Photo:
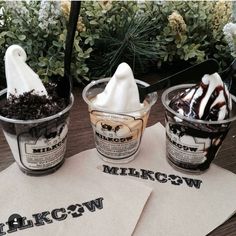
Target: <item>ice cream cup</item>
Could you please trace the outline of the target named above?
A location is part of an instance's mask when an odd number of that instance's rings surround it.
[[[64,155],[66,150],[66,146],[69,118],[69,112],[73,104],[74,98],[71,93],[70,103],[64,110],[54,115],[45,118],[32,120],[22,120],[12,119],[0,116],[0,120],[5,137],[9,145],[15,160],[18,165],[23,172],[29,175],[43,175],[51,173],[57,170],[64,162]],[[6,89],[0,91],[0,103],[6,99]]]
[[[169,107],[169,104],[173,97],[180,92],[185,90],[193,86],[193,84],[185,84],[172,87],[164,91],[162,95],[162,102],[165,108],[166,144],[166,154],[168,162],[174,167],[182,171],[200,173],[206,171],[216,156],[231,126],[232,122],[236,120],[236,97],[232,96],[232,110],[229,118],[221,121],[207,121],[196,119],[186,117],[178,113]]]
[[[110,79],[108,78],[92,81],[92,82],[84,88],[83,93],[83,98],[88,105],[90,116],[91,124],[93,129],[94,135],[95,145],[98,153],[102,160],[109,162],[116,163],[125,163],[129,162],[134,159],[139,150],[143,132],[144,132],[147,123],[150,110],[152,106],[157,100],[157,93],[152,93],[147,96],[144,102],[144,106],[138,110],[122,111],[116,112],[112,112],[101,107],[96,106],[93,104],[93,100],[97,94],[101,93],[105,88],[107,84]],[[136,84],[137,83],[145,87],[150,85],[140,80],[136,80]]]

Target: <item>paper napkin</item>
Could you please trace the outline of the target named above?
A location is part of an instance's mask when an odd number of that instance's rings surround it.
[[[213,164],[208,171],[200,175],[191,175],[176,171],[170,166],[166,160],[165,154],[165,128],[159,123],[146,129],[142,142],[140,152],[135,160],[127,164],[116,164],[106,163],[99,159],[95,149],[83,152],[73,157],[81,160],[79,165],[91,167],[98,169],[110,178],[115,176],[120,179],[132,179],[137,180],[153,188],[153,192],[145,208],[133,235],[138,236],[142,236],[146,235],[151,236],[203,236],[210,232],[229,218],[236,211],[236,175]]]
[[[78,158],[72,158],[67,160],[63,166],[55,173],[47,176],[39,177],[32,177],[22,174],[15,163],[0,174],[0,190],[1,194],[0,199],[0,235],[13,235],[35,236],[40,235],[50,236],[54,235],[59,236],[99,236],[97,235],[107,236],[116,235],[127,236],[131,235],[138,221],[144,206],[151,192],[151,188],[144,185],[136,181],[126,179],[119,179],[111,176],[110,178],[103,174],[80,165]]]

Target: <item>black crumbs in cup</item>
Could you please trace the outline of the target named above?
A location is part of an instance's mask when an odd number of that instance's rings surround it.
[[[41,96],[34,93],[34,90],[25,93],[19,96],[10,95],[8,99],[3,102],[0,107],[0,115],[9,118],[21,120],[30,120],[43,118],[51,116],[61,111],[66,108],[66,103],[64,99],[59,97],[56,92],[56,85],[50,83],[46,83],[48,84],[44,84],[46,89],[48,93],[48,96]]]

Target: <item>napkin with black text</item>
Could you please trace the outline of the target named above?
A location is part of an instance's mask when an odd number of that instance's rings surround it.
[[[109,178],[96,170],[80,165],[79,158],[69,158],[57,172],[46,176],[38,177],[27,176],[21,172],[16,164],[13,164],[8,168],[0,173],[0,204],[1,208],[0,213],[0,235],[11,235],[34,236],[41,235],[50,236],[54,235],[59,236],[93,236],[98,235],[107,236],[116,235],[127,236],[132,234],[148,198],[152,191],[150,187],[133,180],[124,180],[113,177]]]
[[[98,157],[95,149],[85,151],[71,158],[78,158],[79,165],[96,169],[105,174],[108,178],[116,176],[119,179],[133,179],[153,188],[153,191],[147,203],[133,235],[136,236],[142,236],[146,235],[151,236],[204,236],[223,223],[235,213],[236,209],[236,175],[228,171],[213,164],[207,172],[199,175],[192,175],[177,171],[170,166],[166,159],[165,146],[165,128],[159,123],[146,129],[143,138],[140,151],[135,160],[126,164],[117,164],[105,163]]]

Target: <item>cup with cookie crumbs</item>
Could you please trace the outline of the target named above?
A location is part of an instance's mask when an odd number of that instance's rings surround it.
[[[23,48],[17,45],[12,45],[7,50],[5,56],[5,68],[7,84],[7,89],[0,91],[0,120],[5,137],[9,145],[15,160],[23,172],[29,175],[43,175],[51,173],[58,169],[63,164],[66,149],[66,145],[69,121],[69,112],[73,104],[73,95],[71,94],[69,104],[65,99],[58,96],[56,90],[56,84],[50,83],[43,83],[38,76],[26,63],[26,54]]]

